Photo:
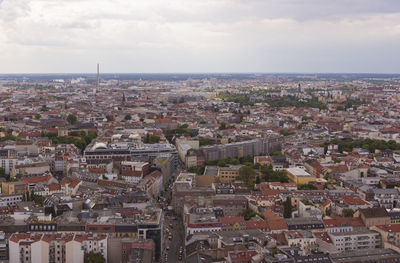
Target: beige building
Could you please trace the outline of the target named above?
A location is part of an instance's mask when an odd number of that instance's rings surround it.
[[[17,165],[14,167],[13,168],[10,173],[11,177],[15,177],[16,174],[43,174],[46,172],[50,172],[50,166],[48,163],[44,162],[42,162],[38,163],[27,164],[21,165]]]
[[[231,165],[227,167],[219,167],[218,172],[218,176],[219,182],[224,183],[231,183],[235,181],[236,181],[239,176],[239,169],[244,165]]]
[[[310,174],[303,169],[302,169],[298,167],[294,167],[292,168],[288,168],[286,169],[287,173],[287,177],[288,176],[290,181],[297,184],[308,184],[316,181],[316,177]]]
[[[316,247],[316,239],[313,234],[312,232],[304,230],[298,230],[296,231],[286,231],[284,234],[286,240],[288,244],[288,246],[294,246],[300,248],[301,252],[300,253],[304,255],[309,254],[309,253],[312,249]]]
[[[25,194],[28,189],[28,184],[25,182],[4,182],[1,184],[1,188],[2,194],[9,195],[21,194]]]
[[[369,227],[379,225],[386,225],[390,224],[391,219],[388,213],[385,208],[381,207],[379,208],[371,208],[361,209],[357,211],[354,215],[356,217],[360,217],[366,227]]]
[[[398,247],[400,247],[400,224],[390,224],[388,225],[382,225],[372,226],[371,229],[376,231],[380,233],[382,240],[383,243],[387,242],[392,244]]]

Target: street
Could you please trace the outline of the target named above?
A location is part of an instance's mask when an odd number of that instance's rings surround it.
[[[179,262],[179,254],[180,256],[179,250],[181,247],[184,248],[184,234],[183,223],[181,218],[177,218],[173,215],[171,216],[165,216],[164,227],[164,250],[161,262]],[[169,240],[169,233],[168,235],[167,230],[172,233],[172,240]],[[183,263],[184,259],[183,257],[184,253],[182,251],[181,256],[182,254],[181,260]],[[175,219],[177,220],[172,220]]]
[[[162,255],[159,262],[184,262],[184,251],[180,252],[180,249],[184,249],[184,237],[185,239],[183,222],[181,217],[174,214],[174,212],[168,210],[168,206],[170,205],[172,193],[172,188],[173,182],[170,184],[165,186],[164,196],[167,201],[163,201],[162,205],[164,213],[163,234],[163,248]],[[176,178],[179,173],[181,169],[179,167],[172,178]],[[181,257],[178,256],[181,255]]]

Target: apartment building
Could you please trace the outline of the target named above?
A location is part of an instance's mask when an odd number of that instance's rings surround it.
[[[250,155],[255,156],[264,154],[268,154],[281,149],[281,145],[283,141],[283,137],[269,137],[271,138],[256,139],[247,141],[216,145],[203,147],[201,148],[203,152],[206,161],[210,161],[222,159],[227,158],[239,158]]]
[[[90,252],[101,253],[106,260],[107,258],[107,236],[103,234],[96,235],[94,234],[63,234],[59,233],[55,234],[31,234],[27,233],[21,234],[15,233],[10,236],[9,245],[10,263],[30,263],[43,262],[66,263],[84,263],[84,254]]]
[[[343,232],[332,232],[328,233],[329,237],[331,238],[332,242],[338,250],[340,252],[351,250],[372,249],[381,247],[381,236],[379,232],[370,230],[366,228],[359,228],[353,231]]]
[[[28,190],[28,184],[25,182],[5,182],[1,183],[1,190],[2,194],[9,195],[21,194],[25,194]]]
[[[121,174],[123,179],[128,182],[133,183],[139,183],[139,182],[143,177],[149,173],[150,166],[148,162],[143,162],[123,161],[122,163],[121,161]]]
[[[5,196],[0,196],[0,207],[15,207],[18,203],[22,201],[22,195],[3,195]]]
[[[221,183],[231,183],[237,180],[237,178],[239,175],[239,169],[244,165],[230,165],[227,167],[219,167],[218,170],[218,178]]]
[[[399,202],[399,193],[397,189],[373,189],[372,191],[374,195],[374,200],[376,200],[382,208],[383,207],[389,209],[395,208],[395,207]]]
[[[298,167],[294,167],[292,168],[287,168],[286,170],[290,181],[297,184],[306,184],[317,181],[316,180],[316,177],[310,174],[304,170]]]
[[[380,233],[382,238],[382,243],[387,242],[392,244],[398,247],[400,246],[400,224],[390,224],[388,225],[380,225],[371,227],[371,229],[376,231]]]
[[[309,253],[312,249],[316,247],[316,239],[311,231],[299,230],[295,230],[297,231],[286,231],[284,234],[286,240],[289,246],[294,247],[292,246],[300,248],[300,250],[304,255]]]
[[[390,216],[386,209],[382,207],[378,207],[380,208],[370,208],[362,209],[358,210],[355,214],[355,216],[359,216],[365,225],[367,227],[379,225],[385,225],[390,224],[391,220]]]

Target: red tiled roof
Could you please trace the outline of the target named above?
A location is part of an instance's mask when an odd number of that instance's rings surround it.
[[[314,235],[318,238],[319,238],[324,241],[328,243],[332,243],[332,241],[327,233],[328,232],[314,232]]]
[[[229,257],[231,262],[233,263],[235,262],[239,263],[246,262],[250,262],[251,258],[256,255],[259,254],[255,251],[232,251],[228,252],[228,257]]]
[[[10,241],[15,242],[13,243],[17,243],[19,240],[26,239],[30,238],[30,234],[13,234],[10,239]]]
[[[277,219],[267,220],[268,226],[269,224],[269,229],[274,230],[284,230],[288,229],[287,226],[286,222],[283,218],[281,219]]]
[[[231,224],[244,222],[244,217],[222,217],[220,220],[221,223],[225,223],[226,225],[226,223]]]
[[[339,227],[344,226],[342,225],[347,224],[354,227],[361,226],[365,226],[360,218],[348,217],[335,217],[337,218],[327,219],[323,219],[324,224],[326,228]]]
[[[36,183],[42,182],[46,182],[50,181],[53,177],[49,175],[45,176],[30,177],[19,179],[22,181],[33,184]]]
[[[377,225],[376,227],[386,232],[394,232],[399,233],[400,231],[400,224],[391,224],[387,225]]]
[[[268,229],[268,225],[266,221],[247,221],[246,224],[246,228],[249,229],[257,229],[266,230]]]
[[[48,185],[48,187],[49,191],[52,191],[61,190],[61,185],[59,184],[52,184]]]
[[[370,203],[366,202],[366,201],[358,197],[350,196],[343,196],[342,198],[345,204],[350,205],[355,205],[359,206],[364,205],[370,205]]]

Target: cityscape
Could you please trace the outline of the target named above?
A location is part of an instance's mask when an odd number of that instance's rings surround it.
[[[104,74],[84,74],[0,75],[1,91],[0,171],[1,187],[1,260],[12,262],[306,262],[395,262],[400,259],[400,206],[398,189],[400,185],[400,138],[399,101],[400,75],[343,74]]]
[[[0,263],[359,263],[400,263],[400,21],[400,2],[393,0],[311,0],[307,1],[287,0],[135,0],[0,0]]]

